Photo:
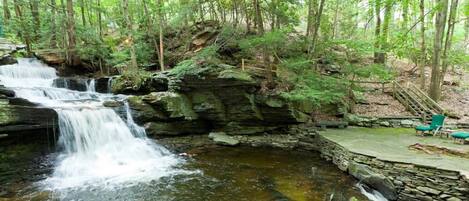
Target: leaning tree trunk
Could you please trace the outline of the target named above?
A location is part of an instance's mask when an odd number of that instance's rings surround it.
[[[435,28],[434,47],[432,59],[432,70],[430,87],[429,94],[432,99],[436,101],[440,100],[441,92],[441,86],[440,82],[441,78],[440,65],[441,53],[441,49],[444,36],[444,32],[446,23],[448,0],[437,0],[436,3],[441,5],[441,9],[436,13],[435,22]]]

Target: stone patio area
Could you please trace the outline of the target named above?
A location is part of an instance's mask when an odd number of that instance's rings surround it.
[[[448,170],[457,171],[469,178],[469,159],[463,157],[443,154],[430,154],[420,151],[410,149],[409,146],[418,143],[422,145],[432,145],[446,148],[452,150],[469,154],[469,145],[456,144],[452,139],[429,136],[421,137],[416,135],[414,129],[398,128],[349,128],[347,129],[332,129],[320,132],[322,136],[342,146],[350,151],[358,154],[367,155],[385,161],[408,163]]]

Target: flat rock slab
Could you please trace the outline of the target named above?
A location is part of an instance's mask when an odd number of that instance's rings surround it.
[[[445,139],[437,137],[424,137],[416,136],[414,129],[398,128],[355,128],[344,129],[332,129],[320,132],[321,135],[328,139],[337,143],[352,152],[375,157],[382,160],[414,164],[448,170],[457,171],[469,178],[469,159],[460,157],[444,155],[432,155],[409,149],[409,146],[417,143],[437,146],[459,151],[465,153],[469,152],[469,145],[463,145],[455,143],[450,139]]]
[[[230,136],[223,132],[213,132],[209,134],[209,138],[211,139],[217,144],[231,146],[235,146],[239,144],[240,143],[239,140],[236,139],[231,136]]]

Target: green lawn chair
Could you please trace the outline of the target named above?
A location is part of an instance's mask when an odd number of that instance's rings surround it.
[[[420,125],[415,128],[417,134],[419,134],[419,132],[423,135],[427,132],[432,132],[435,134],[437,134],[439,130],[443,127],[444,123],[445,117],[444,115],[439,114],[437,115],[433,115],[432,117],[432,121],[430,125]]]

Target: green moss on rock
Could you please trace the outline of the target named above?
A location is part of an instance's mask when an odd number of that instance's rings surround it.
[[[132,113],[135,120],[140,123],[143,122],[153,121],[160,120],[165,120],[169,118],[162,112],[158,110],[157,110],[150,105],[146,103],[143,101],[141,96],[130,96],[128,99],[129,106],[132,110]]]
[[[153,106],[158,108],[162,108],[162,111],[166,113],[169,118],[183,118],[187,120],[194,120],[198,118],[198,115],[194,112],[192,108],[192,104],[188,98],[184,95],[179,93],[171,92],[154,92],[149,94],[142,97],[143,101]]]
[[[218,78],[223,79],[231,79],[248,82],[248,83],[252,83],[256,81],[247,73],[239,70],[231,69],[227,69],[222,71],[218,74]]]
[[[198,90],[200,91],[194,91],[188,94],[192,102],[193,108],[193,109],[201,118],[216,122],[222,122],[226,121],[226,116],[225,107],[223,103],[215,94],[210,91],[202,91]]]

